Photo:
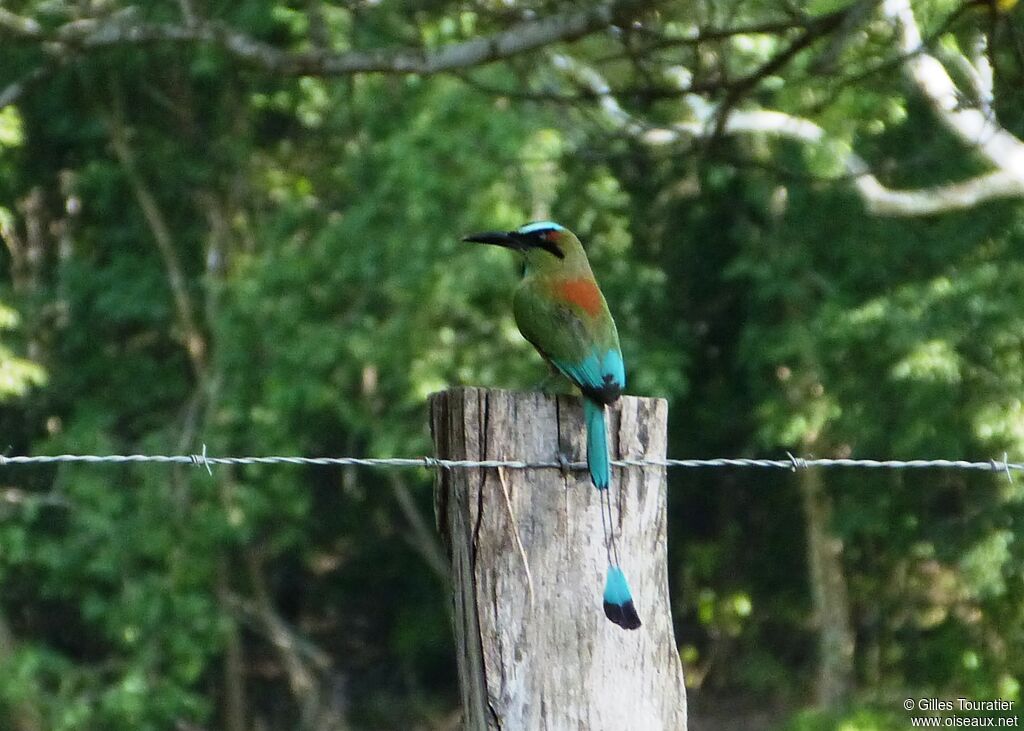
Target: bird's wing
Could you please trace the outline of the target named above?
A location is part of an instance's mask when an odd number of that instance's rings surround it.
[[[614,324],[606,307],[594,318],[571,304],[547,296],[525,286],[517,292],[515,300],[515,314],[517,325],[525,338],[564,375],[576,384],[585,395],[602,404],[609,404],[616,401],[625,385],[624,365]]]

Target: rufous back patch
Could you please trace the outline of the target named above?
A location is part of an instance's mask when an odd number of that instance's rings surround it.
[[[601,306],[601,294],[595,282],[587,277],[562,281],[555,285],[559,295],[567,302],[577,305],[590,315],[595,316],[599,313]]]

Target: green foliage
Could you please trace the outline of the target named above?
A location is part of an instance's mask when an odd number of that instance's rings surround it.
[[[27,359],[16,357],[12,351],[0,342],[0,401],[10,397],[24,396],[30,387],[41,385],[45,382],[45,375],[43,370],[37,365]],[[0,333],[15,329],[18,324],[18,317],[15,311],[0,304]]]
[[[987,168],[938,129],[930,112],[877,57],[891,42],[890,29],[869,21],[840,53],[841,75],[814,73],[825,42],[812,44],[741,100],[808,117],[828,132],[821,144],[803,146],[758,135],[661,149],[609,134],[590,99],[550,102],[565,92],[542,52],[450,76],[284,77],[239,64],[212,45],[152,44],[108,48],[60,66],[0,115],[0,433],[13,453],[209,452],[213,454],[412,455],[430,452],[424,400],[430,392],[460,383],[528,389],[542,379],[544,366],[514,329],[510,304],[519,265],[506,253],[461,244],[465,232],[551,216],[581,234],[618,324],[632,393],[669,398],[671,456],[771,455],[980,458],[1024,453],[1024,210],[1014,200],[923,220],[870,218],[843,175],[842,154],[855,148],[891,186],[929,186]],[[428,474],[256,466],[214,471],[141,466],[4,470],[0,509],[0,728],[28,719],[47,729],[159,729],[224,726],[231,677],[245,685],[250,726],[311,728],[278,630],[295,639],[321,699],[330,698],[352,728],[441,727],[457,702],[445,580],[431,570],[431,550],[395,496],[408,487],[428,535],[432,509]],[[847,573],[858,682],[868,700],[893,691],[1018,699],[1024,670],[1023,490],[999,474],[829,472],[826,480]],[[670,583],[681,653],[694,693],[805,705],[813,684],[815,647],[800,497],[790,474],[677,470],[670,475]],[[655,122],[692,118],[691,99],[644,91],[686,67],[740,80],[786,48],[798,32],[745,34],[710,44],[686,43],[694,27],[777,21],[777,3],[748,2],[726,19],[713,3],[667,4],[651,16],[665,43],[625,30],[581,39],[572,52],[601,63],[630,111]],[[500,3],[319,3],[323,28],[310,21],[309,4],[247,0],[198,4],[218,20],[283,49],[374,49],[416,43],[433,48],[507,26],[513,10]],[[785,729],[904,729],[907,715],[881,704],[823,713],[796,713]],[[1024,110],[1017,56],[1008,42],[993,48],[1001,119],[1020,134]],[[0,48],[0,88],[34,67],[43,51],[5,38]],[[963,49],[990,20],[970,8],[941,41]],[[9,3],[49,28],[71,17],[65,3]],[[946,1],[915,4],[926,30],[940,28],[959,5]],[[135,18],[174,21],[176,3],[142,3]],[[170,254],[160,248],[148,200],[170,230]],[[808,7],[825,14],[850,4],[823,0]],[[130,166],[111,142],[119,132],[130,150]]]
[[[799,713],[779,730],[781,731],[902,731],[908,727],[910,714],[897,712],[890,709],[865,706],[846,710],[808,711]]]

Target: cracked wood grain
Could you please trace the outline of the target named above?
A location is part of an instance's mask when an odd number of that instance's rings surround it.
[[[466,729],[593,729],[686,729],[686,700],[681,667],[671,622],[666,559],[666,493],[664,468],[615,468],[613,475],[616,527],[623,567],[629,577],[644,624],[637,632],[625,632],[606,620],[600,605],[606,566],[598,496],[584,471],[562,472],[552,469],[506,470],[505,481],[513,510],[507,509],[497,470],[440,470],[435,492],[438,526],[449,549],[453,583],[453,618]],[[585,452],[582,411],[578,398],[461,387],[431,397],[432,427],[439,458],[554,460],[560,448],[570,460],[582,460]],[[624,397],[609,413],[613,458],[664,458],[668,409],[665,400]],[[534,588],[534,600],[531,604],[518,538],[525,550]]]

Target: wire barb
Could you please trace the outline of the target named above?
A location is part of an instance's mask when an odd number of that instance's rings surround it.
[[[204,442],[202,446],[202,453],[198,455],[194,454],[190,455],[192,463],[196,466],[205,466],[208,473],[212,478],[213,475],[211,466],[207,456],[207,446]]]
[[[558,466],[563,476],[568,476],[572,466],[567,457],[563,452],[559,451],[557,454],[557,458]]]
[[[993,471],[1000,470],[1004,471],[1009,483],[1013,485],[1013,479],[1008,460],[1008,453],[1004,451],[1002,464],[1001,465],[993,460]]]

